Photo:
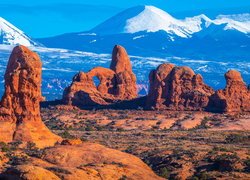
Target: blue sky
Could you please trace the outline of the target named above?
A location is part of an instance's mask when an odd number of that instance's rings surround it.
[[[88,30],[124,9],[138,5],[153,5],[162,9],[179,18],[186,16],[190,16],[204,13],[211,17],[220,14],[226,14],[247,12],[250,13],[250,0],[119,0],[121,1],[113,0],[45,0],[41,1],[29,0],[0,0],[0,16],[9,21],[24,31],[29,35],[33,37],[47,37],[69,32],[78,32]]]

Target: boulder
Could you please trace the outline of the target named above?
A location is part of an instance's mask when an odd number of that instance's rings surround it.
[[[41,94],[41,79],[42,63],[38,55],[30,50],[24,46],[18,46],[13,49],[10,57],[4,77],[5,81],[5,91],[1,101],[0,108],[0,141],[7,142],[15,141],[30,142],[34,142],[39,147],[44,147],[48,146],[53,145],[58,141],[60,141],[60,137],[53,134],[43,123],[41,119],[40,112],[40,102],[44,99]]]
[[[172,64],[162,64],[155,70],[151,71],[149,78],[150,84],[150,88],[149,93],[147,99],[146,108],[157,109],[180,110],[202,110],[207,107],[209,101],[209,97],[214,93],[213,89],[204,83],[201,75],[195,73],[191,68],[187,67],[178,67]]]

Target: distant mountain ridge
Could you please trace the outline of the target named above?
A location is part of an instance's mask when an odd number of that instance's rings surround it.
[[[154,6],[137,6],[128,9],[112,17],[99,25],[88,31],[82,32],[64,34],[53,37],[43,38],[33,40],[22,31],[15,27],[4,19],[0,18],[0,44],[5,44],[12,45],[21,44],[27,46],[42,46],[42,44],[50,48],[61,48],[65,49],[86,51],[98,53],[110,53],[110,49],[116,44],[120,44],[126,47],[129,53],[134,55],[153,56],[158,57],[171,56],[184,57],[198,59],[219,59],[223,60],[226,59],[231,60],[250,59],[250,13],[224,15],[220,15],[212,19],[203,14],[182,19],[175,18],[166,12]]]
[[[212,24],[219,25],[223,24],[227,24],[225,30],[232,29],[239,31],[246,34],[250,32],[250,14],[239,15],[225,16],[219,16],[214,20],[212,20],[203,14],[196,16],[192,17],[188,17],[182,20],[180,19],[176,19],[166,12],[160,9],[153,6],[138,6],[126,10],[113,17],[112,17],[103,23],[97,26],[89,31],[102,35],[107,35],[125,33],[135,33],[143,31],[150,32],[156,32],[161,30],[165,31],[170,34],[185,38],[191,37],[195,33],[200,31],[208,27]]]
[[[114,16],[87,32],[69,33],[53,37],[37,39],[48,47],[63,48],[74,50],[80,50],[101,53],[110,53],[110,48],[116,44],[120,44],[127,48],[128,52],[133,55],[154,56],[159,57],[170,56],[185,57],[199,59],[226,59],[230,60],[239,59],[250,59],[250,14],[223,15],[218,16],[213,20],[203,14],[192,17],[187,17],[183,19],[177,19],[161,9],[151,6],[137,6],[128,9]]]

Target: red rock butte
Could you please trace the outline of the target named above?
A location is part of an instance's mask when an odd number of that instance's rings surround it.
[[[240,73],[239,72],[234,70],[229,70],[225,75],[226,82],[226,86],[225,89],[216,91],[210,98],[209,109],[213,111],[220,112],[227,112],[231,113],[232,112],[249,112],[250,110],[250,92],[247,86],[243,80]]]
[[[27,48],[23,46],[18,46],[13,49],[10,57],[4,77],[5,81],[5,91],[1,101],[0,110],[0,141],[5,142],[17,141],[28,142],[33,142],[39,147],[53,146],[57,142],[61,140],[61,138],[52,133],[44,124],[41,119],[40,114],[40,103],[43,99],[41,92],[41,79],[42,63],[38,55]]]
[[[111,62],[110,69],[101,67],[97,67],[93,69],[86,73],[81,72],[74,76],[73,81],[71,85],[65,89],[63,96],[63,100],[66,104],[80,106],[85,106],[108,105],[112,104],[126,100],[131,100],[136,98],[137,96],[136,77],[132,71],[132,67],[129,56],[124,48],[120,46],[116,45],[113,50]],[[95,77],[99,78],[100,84],[96,86],[94,80]]]
[[[147,100],[146,107],[156,109],[179,110],[202,110],[207,107],[209,101],[209,97],[214,93],[213,89],[204,83],[202,76],[198,74],[196,75],[193,70],[188,67],[178,67],[172,64],[162,64],[155,70],[151,71],[149,78],[150,84],[150,88]]]

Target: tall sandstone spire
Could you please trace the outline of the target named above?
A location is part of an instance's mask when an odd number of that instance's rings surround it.
[[[18,46],[13,49],[10,57],[4,77],[5,81],[5,91],[1,101],[0,110],[0,141],[7,142],[16,141],[29,142],[33,142],[39,147],[44,147],[54,145],[58,140],[59,142],[61,138],[53,134],[44,124],[41,119],[40,112],[40,103],[43,99],[41,92],[41,79],[42,63],[38,55],[30,50],[24,46]]]

